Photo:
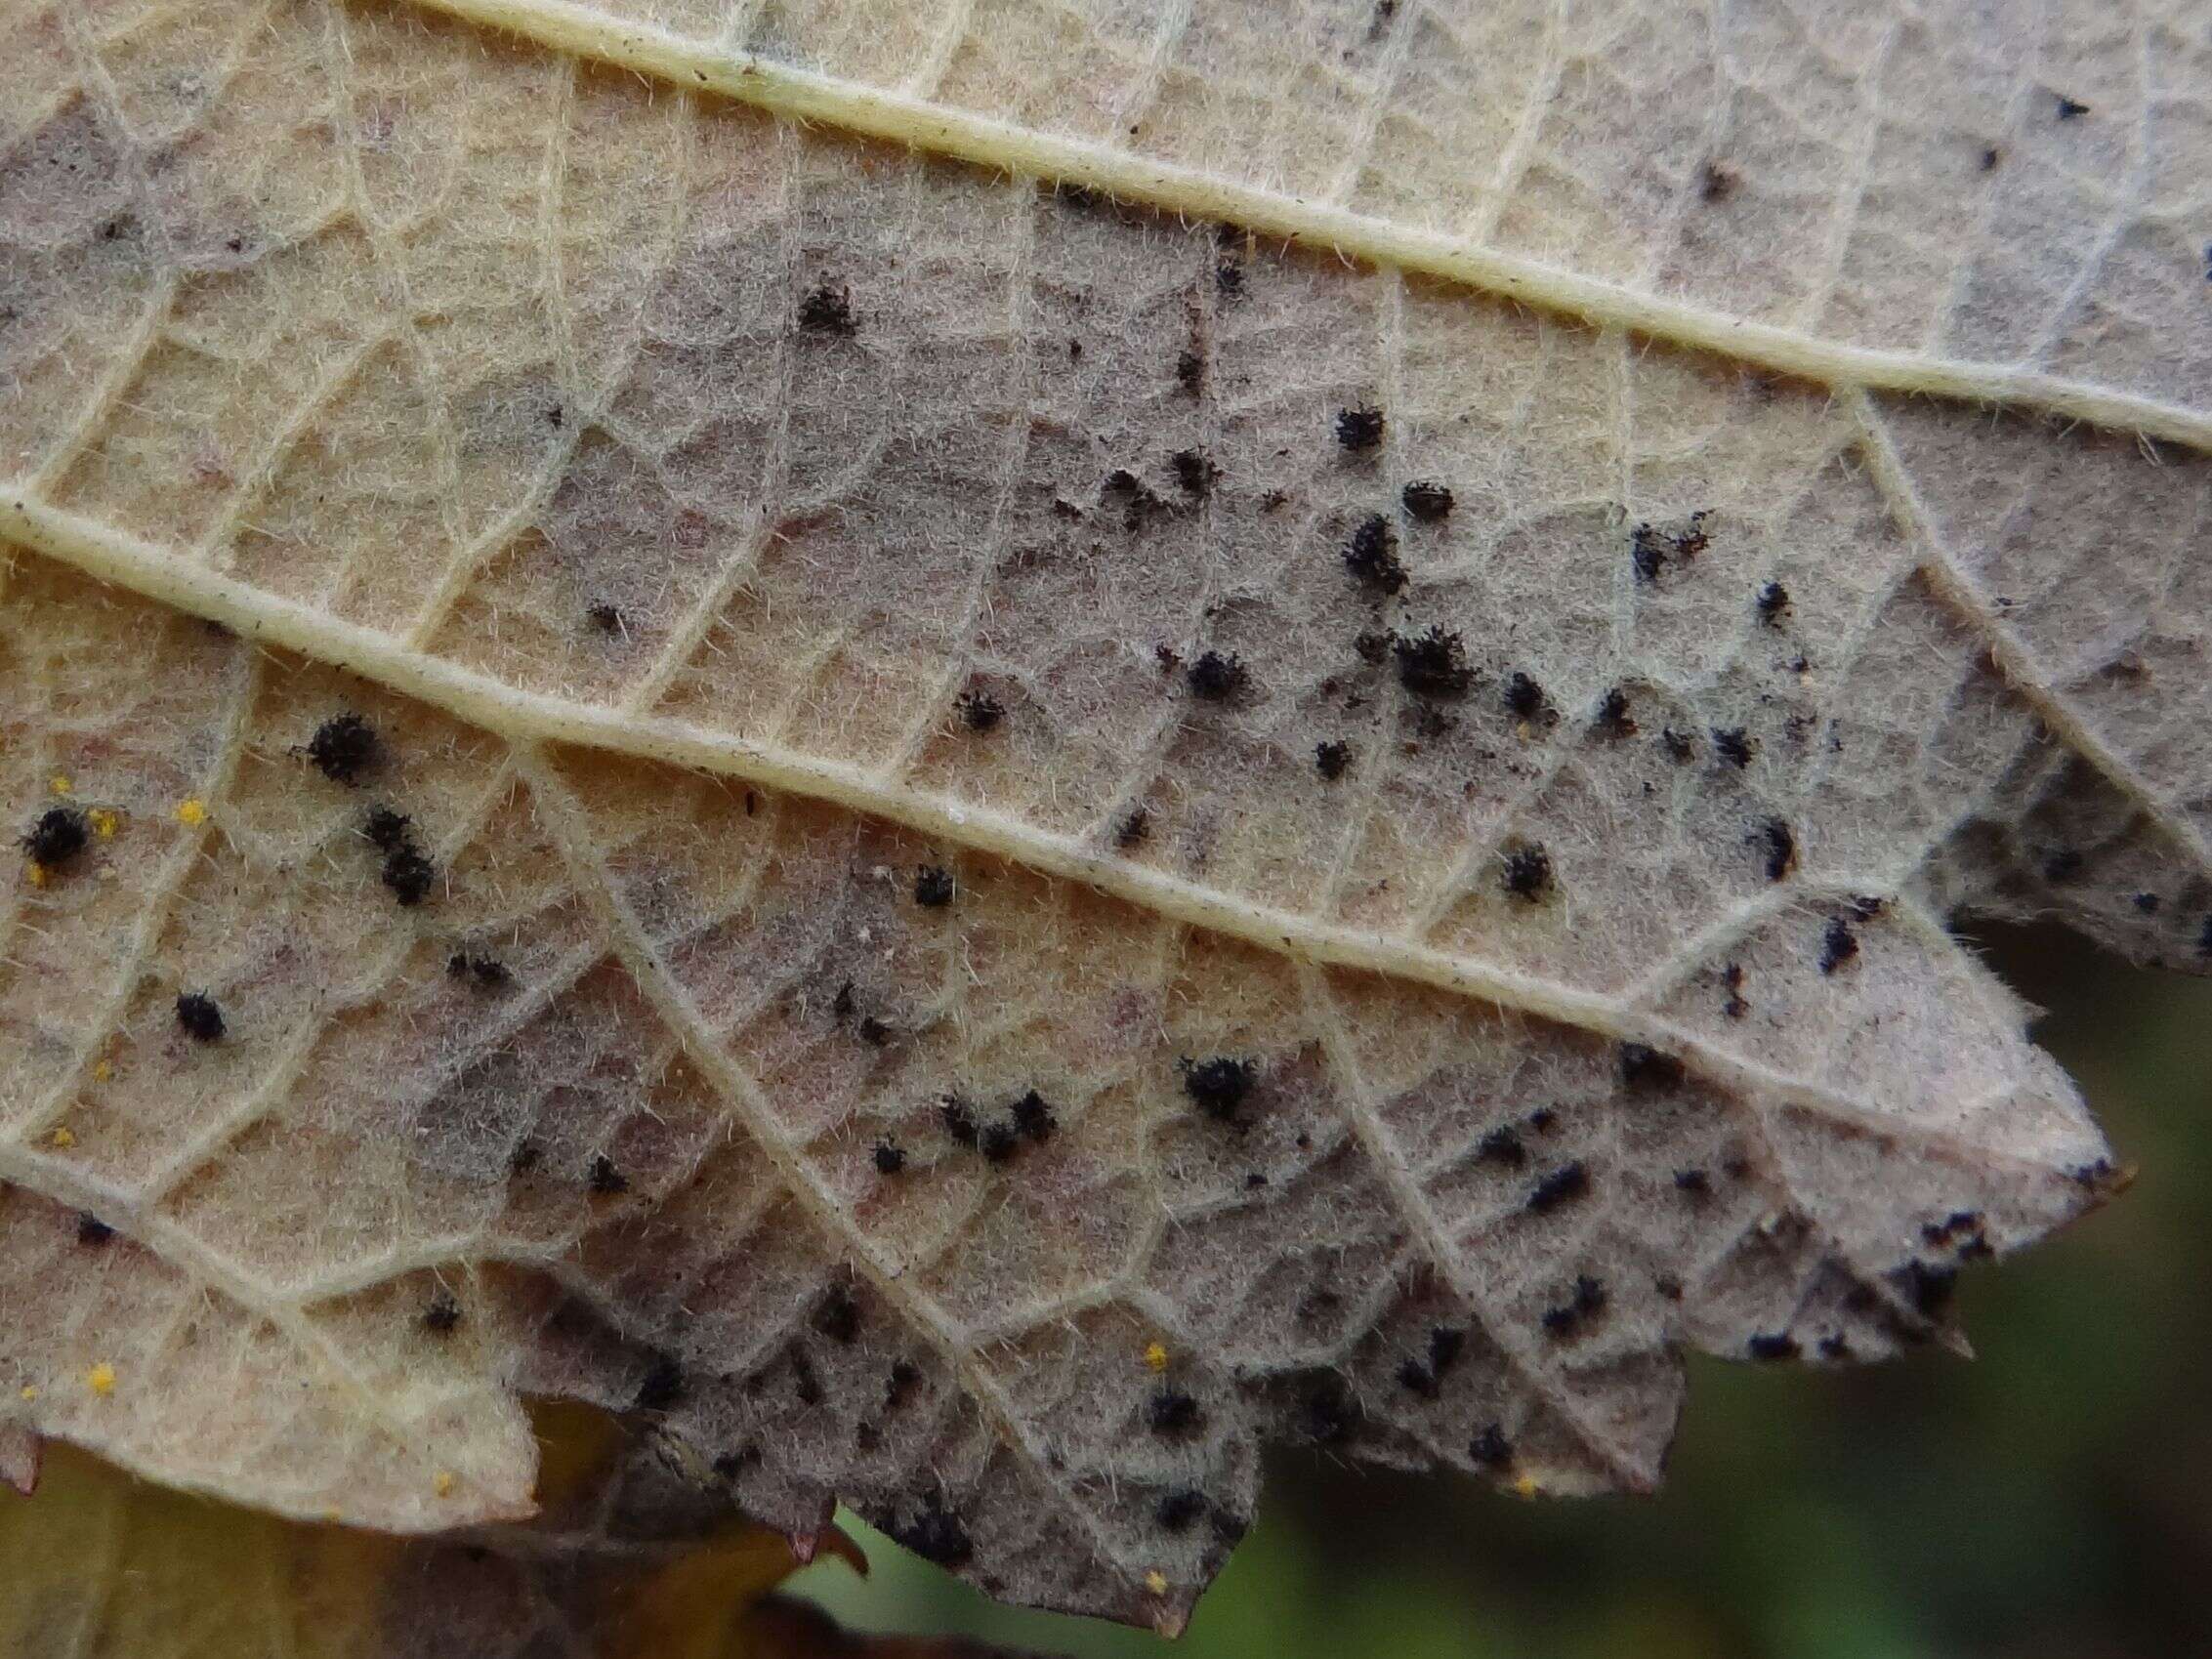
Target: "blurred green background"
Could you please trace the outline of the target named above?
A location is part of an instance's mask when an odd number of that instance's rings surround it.
[[[2039,1249],[1962,1279],[1959,1310],[1980,1356],[1970,1363],[1929,1352],[1896,1365],[1822,1374],[1694,1359],[1682,1432],[1662,1494],[1643,1500],[1523,1503],[1459,1479],[1367,1474],[1310,1455],[1276,1459],[1256,1526],[1202,1602],[1181,1643],[1088,1621],[1003,1610],[852,1520],[874,1564],[865,1583],[836,1564],[813,1568],[791,1587],[864,1630],[969,1633],[1021,1648],[1091,1659],[1480,1659],[1485,1655],[1656,1659],[1788,1655],[1793,1659],[2151,1659],[2212,1651],[2212,981],[2130,970],[2057,932],[1981,930],[1977,939],[2006,981],[2049,1013],[2036,1035],[2074,1074],[2137,1184],[2113,1204]]]

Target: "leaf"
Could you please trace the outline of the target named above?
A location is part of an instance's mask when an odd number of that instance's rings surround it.
[[[1957,1267],[2034,1240],[2117,1184],[2086,1109],[1947,918],[2052,915],[2125,955],[2202,971],[2212,953],[2206,283],[2188,227],[2207,49],[2175,20],[2124,36],[1952,8],[1887,26],[1438,8],[669,7],[648,17],[546,0],[80,7],[5,4],[11,145],[0,164],[1,793],[24,828],[1,970],[0,1396],[22,1428],[274,1513],[427,1533],[529,1514],[534,1452],[519,1397],[582,1400],[650,1418],[700,1484],[800,1536],[839,1498],[1000,1597],[1176,1627],[1253,1512],[1261,1447],[1283,1439],[1560,1493],[1651,1486],[1678,1408],[1681,1352],[1852,1362],[1940,1338]]]
[[[799,1564],[785,1537],[741,1522],[672,1475],[645,1441],[620,1441],[571,1408],[545,1414],[550,1462],[544,1511],[528,1525],[413,1541],[325,1525],[292,1522],[135,1482],[111,1467],[64,1447],[35,1500],[0,1502],[0,1556],[10,1565],[6,1596],[0,1597],[0,1656],[53,1653],[59,1641],[150,1659],[264,1651],[325,1659],[449,1653],[588,1652],[602,1659],[989,1659],[973,1644],[848,1637],[810,1610],[766,1595]],[[823,1543],[864,1572],[858,1550],[834,1529]]]

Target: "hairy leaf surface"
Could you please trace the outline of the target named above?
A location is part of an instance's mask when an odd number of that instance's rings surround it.
[[[0,994],[0,1473],[40,1434],[278,1513],[426,1532],[529,1514],[534,1457],[521,1397],[573,1398],[647,1415],[697,1483],[800,1535],[840,1498],[1001,1597],[1175,1626],[1248,1521],[1270,1440],[1565,1493],[1652,1485],[1678,1410],[1681,1350],[1848,1363],[1939,1337],[1958,1267],[2036,1239],[2113,1184],[2098,1130],[1948,918],[2056,916],[2122,954],[2201,971],[2212,958],[2212,792],[2209,40],[2198,9],[1749,8],[1687,25],[1656,8],[1446,5],[226,3],[0,4],[0,797],[21,826]]]

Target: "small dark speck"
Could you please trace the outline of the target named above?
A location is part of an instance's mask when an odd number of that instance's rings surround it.
[[[1323,780],[1334,781],[1342,777],[1351,765],[1352,751],[1346,741],[1330,740],[1317,744],[1315,752],[1316,768]]]
[[[2063,94],[2057,94],[2057,113],[2062,122],[2077,119],[2090,113],[2090,106]]]
[[[226,1030],[224,1016],[215,1000],[204,992],[192,991],[179,994],[175,1002],[175,1017],[180,1028],[192,1039],[203,1044],[213,1043],[223,1038]]]
[[[1152,1395],[1147,1406],[1147,1420],[1153,1432],[1164,1435],[1182,1432],[1195,1428],[1202,1421],[1202,1413],[1197,1401],[1188,1393],[1176,1389],[1163,1389]]]
[[[1418,1359],[1408,1358],[1401,1363],[1396,1374],[1399,1385],[1422,1398],[1435,1400],[1440,1394],[1440,1389],[1437,1376],[1429,1366]]]
[[[1477,1147],[1478,1160],[1499,1164],[1512,1168],[1519,1168],[1526,1163],[1527,1155],[1518,1131],[1510,1125],[1488,1131],[1482,1139]]]
[[[1440,522],[1450,514],[1455,503],[1453,491],[1446,485],[1434,481],[1415,481],[1405,485],[1401,493],[1401,501],[1406,512],[1415,520],[1426,523]]]
[[[624,617],[619,608],[608,602],[599,602],[590,606],[587,611],[587,618],[596,630],[606,636],[620,636],[626,633]]]
[[[1744,728],[1716,728],[1711,733],[1716,752],[1724,761],[1739,768],[1747,767],[1754,754],[1754,746]]]
[[[455,1330],[461,1321],[462,1311],[456,1299],[447,1291],[440,1290],[433,1298],[421,1317],[422,1326],[434,1335],[444,1336]]]
[[[808,332],[826,336],[851,337],[856,333],[856,323],[852,310],[849,288],[833,288],[824,283],[812,290],[801,303],[798,315],[800,327]]]
[[[1170,460],[1179,487],[1194,499],[1205,499],[1221,477],[1220,469],[1198,449],[1188,449],[1177,452]]]
[[[329,718],[318,726],[304,749],[308,759],[328,780],[351,787],[379,757],[380,745],[376,732],[361,715],[349,712]]]
[[[77,856],[89,843],[88,819],[83,811],[67,807],[54,807],[46,809],[23,835],[20,844],[32,864],[48,869],[62,867]]]
[[[1197,1491],[1184,1489],[1167,1494],[1160,1499],[1155,1511],[1155,1516],[1161,1528],[1170,1532],[1181,1532],[1203,1514],[1208,1507],[1208,1501]]]
[[[1756,607],[1761,620],[1770,626],[1778,626],[1781,618],[1790,608],[1790,599],[1786,589],[1778,581],[1768,581],[1757,595]]]
[[[1208,701],[1226,701],[1232,698],[1245,688],[1249,678],[1248,671],[1238,655],[1209,649],[1200,655],[1187,671],[1187,681],[1193,695]]]
[[[638,1388],[634,1400],[634,1409],[646,1411],[663,1411],[674,1405],[682,1396],[684,1389],[684,1377],[681,1365],[673,1356],[663,1353],[655,1355]]]
[[[1780,1361],[1796,1357],[1800,1350],[1796,1340],[1785,1334],[1758,1334],[1749,1339],[1746,1350],[1752,1359],[1762,1361]]]
[[[1389,520],[1378,514],[1367,517],[1356,529],[1342,556],[1346,569],[1357,581],[1383,595],[1394,596],[1401,591],[1407,582],[1406,572],[1397,554],[1396,534]]]
[[[1019,1149],[1019,1138],[1012,1125],[997,1123],[983,1128],[980,1137],[980,1149],[988,1162],[1003,1163],[1010,1161]]]
[[[1532,904],[1543,897],[1553,885],[1553,868],[1549,855],[1541,846],[1529,845],[1509,850],[1502,855],[1501,884],[1508,894]]]
[[[109,1242],[114,1235],[114,1228],[89,1213],[80,1214],[75,1234],[79,1243],[88,1247],[100,1247]]]
[[[2002,151],[1996,146],[1985,146],[1982,152],[1980,162],[1981,170],[1985,173],[1994,171],[1998,166],[2002,158]]]
[[[877,1142],[873,1149],[873,1162],[878,1173],[887,1177],[898,1175],[905,1168],[906,1152],[893,1141],[885,1140]]]
[[[1529,1212],[1539,1214],[1546,1213],[1564,1203],[1579,1198],[1589,1191],[1590,1182],[1586,1166],[1577,1160],[1561,1166],[1542,1177],[1531,1190],[1525,1202],[1525,1207]]]
[[[1183,391],[1189,395],[1197,396],[1202,389],[1206,361],[1197,352],[1186,350],[1179,356],[1176,369],[1176,378]]]
[[[1056,1114],[1038,1091],[1031,1089],[1016,1101],[1010,1109],[1015,1131],[1026,1139],[1040,1143],[1051,1139],[1058,1129]]]
[[[1481,1466],[1493,1469],[1503,1468],[1511,1462],[1513,1454],[1511,1445],[1500,1425],[1492,1423],[1480,1431],[1471,1442],[1469,1452],[1471,1460]]]
[[[2041,868],[2045,881],[2055,884],[2066,882],[2080,874],[2085,862],[2084,856],[2077,849],[2059,849],[2046,857]]]
[[[1217,263],[1215,272],[1217,291],[1226,298],[1233,300],[1242,296],[1245,285],[1245,271],[1242,264],[1231,259],[1223,259]]]
[[[1716,203],[1727,199],[1733,191],[1739,182],[1738,176],[1731,169],[1719,163],[1708,161],[1702,168],[1699,181],[1699,198],[1707,203]]]
[[[1465,694],[1474,684],[1475,671],[1467,664],[1460,636],[1434,625],[1420,636],[1395,638],[1390,642],[1401,685],[1416,695],[1451,699]]]
[[[979,1143],[979,1131],[971,1108],[956,1097],[947,1097],[939,1103],[939,1117],[947,1134],[957,1144],[974,1149]]]
[[[1670,727],[1663,729],[1662,738],[1671,759],[1679,763],[1687,763],[1694,754],[1694,741],[1692,736]]]
[[[1334,430],[1338,442],[1346,451],[1356,454],[1371,452],[1381,444],[1384,429],[1384,414],[1371,404],[1341,408],[1335,417]]]
[[[1752,839],[1763,849],[1765,873],[1769,882],[1779,882],[1790,874],[1796,863],[1796,845],[1794,833],[1787,822],[1777,817],[1770,817],[1761,823]]]
[[[594,1158],[588,1172],[588,1186],[593,1195],[611,1196],[628,1191],[629,1181],[606,1154],[600,1154]]]
[[[1677,1169],[1673,1175],[1673,1183],[1678,1190],[1693,1196],[1702,1196],[1710,1192],[1710,1179],[1708,1173],[1700,1168]]]
[[[1148,809],[1140,807],[1129,811],[1115,828],[1114,837],[1116,846],[1125,850],[1138,846],[1148,838],[1149,831],[1149,813]]]
[[[1620,1045],[1618,1055],[1622,1082],[1629,1087],[1667,1088],[1678,1086],[1685,1080],[1686,1068],[1679,1058],[1639,1042],[1625,1042]]]
[[[2141,913],[2147,915],[2154,914],[2159,908],[2160,900],[2157,894],[2148,892],[2139,892],[2133,895],[2132,901],[2136,909]]]
[[[856,1032],[863,1042],[878,1048],[888,1045],[894,1035],[893,1028],[880,1017],[869,1016],[860,1019]]]
[[[861,1322],[860,1310],[849,1288],[840,1282],[832,1286],[817,1305],[811,1318],[811,1324],[818,1334],[842,1346],[850,1346],[857,1339]]]
[[[956,711],[967,729],[980,734],[989,732],[1001,723],[1005,713],[1003,704],[987,690],[970,690],[962,693],[956,700]]]
[[[1858,955],[1860,945],[1847,922],[1840,916],[1830,918],[1823,932],[1819,967],[1822,975],[1830,975]]]
[[[954,898],[956,890],[953,877],[940,866],[928,866],[919,871],[914,882],[913,896],[916,904],[925,908],[940,908],[949,905]]]
[[[1201,1061],[1180,1060],[1184,1091],[1205,1115],[1219,1122],[1235,1124],[1238,1110],[1257,1082],[1258,1068],[1254,1060],[1218,1056]]]

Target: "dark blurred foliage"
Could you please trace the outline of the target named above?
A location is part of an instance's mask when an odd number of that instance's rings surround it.
[[[1373,1475],[1306,1456],[1278,1460],[1258,1523],[1175,1646],[1137,1632],[999,1609],[873,1534],[864,1534],[876,1573],[863,1585],[837,1566],[814,1571],[796,1586],[868,1629],[960,1630],[1057,1654],[1163,1659],[1477,1659],[1483,1654],[1650,1659],[2151,1659],[2212,1651],[2212,981],[2129,970],[2057,932],[1982,933],[1976,937],[2002,977],[2048,1014],[2036,1035],[2073,1073],[2137,1184],[2061,1238],[1963,1281],[1959,1310],[1980,1357],[1970,1363],[1933,1351],[1897,1365],[1823,1374],[1697,1360],[1666,1489],[1654,1499],[1564,1503],[1496,1496],[1467,1481]]]

